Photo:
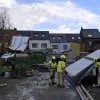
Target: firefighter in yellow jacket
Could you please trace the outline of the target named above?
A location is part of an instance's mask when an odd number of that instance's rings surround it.
[[[60,61],[59,61],[57,66],[58,78],[58,86],[63,87],[64,87],[64,72],[66,65],[66,56],[62,55],[61,54]]]
[[[49,85],[53,85],[57,83],[54,82],[55,76],[55,74],[57,66],[56,61],[56,57],[54,55],[52,58],[48,63],[49,68],[50,72],[50,81]]]
[[[98,78],[100,74],[99,72],[100,66],[100,58],[96,58],[94,59],[95,63],[96,71],[97,83],[98,85]]]

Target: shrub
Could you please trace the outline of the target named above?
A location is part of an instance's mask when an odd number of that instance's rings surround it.
[[[47,57],[43,54],[38,53],[34,53],[34,54],[29,55],[26,57],[16,57],[16,59],[13,58],[11,61],[16,64],[16,74],[20,74],[19,73],[22,75],[24,75],[25,72],[29,69],[33,68],[33,64],[40,64],[44,62],[46,58]]]

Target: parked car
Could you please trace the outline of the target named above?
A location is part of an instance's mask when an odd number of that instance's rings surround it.
[[[68,66],[76,62],[76,60],[68,60],[66,66]]]

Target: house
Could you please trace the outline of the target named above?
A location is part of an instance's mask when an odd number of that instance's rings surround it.
[[[53,49],[54,53],[58,54],[62,52],[66,51],[70,49],[70,42],[69,44],[66,38],[66,34],[57,34],[51,33],[49,36],[50,41],[51,45],[51,46]]]
[[[32,31],[31,34],[31,39],[29,41],[29,50],[32,50],[37,51],[49,48],[51,48],[49,37],[49,31]]]
[[[82,40],[80,36],[80,34],[79,34],[73,33],[75,34],[66,34],[67,41],[70,43],[70,49],[74,51],[74,56],[75,58],[79,58],[80,56],[80,46],[83,41]]]
[[[100,41],[100,33],[98,29],[85,29],[81,28],[80,33],[81,39],[82,37],[83,43],[81,45],[81,51],[84,52],[89,52],[90,53],[98,49],[99,47],[99,43],[97,46],[96,43],[98,41]]]

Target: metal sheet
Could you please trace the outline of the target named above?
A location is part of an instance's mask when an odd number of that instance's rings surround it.
[[[93,63],[93,61],[92,60],[88,60],[88,59],[83,58],[81,59],[67,67],[65,70],[70,74],[73,76],[75,76],[87,67]]]
[[[13,36],[11,44],[11,46],[14,46],[14,44],[16,40],[16,36]]]
[[[29,37],[23,37],[21,43],[22,44],[27,44],[27,43],[29,39]]]
[[[11,50],[15,50],[19,47],[17,46],[13,45],[15,46],[9,47]]]
[[[24,51],[26,48],[28,43],[29,37],[18,36],[17,35],[15,39],[15,37],[15,35],[12,40],[12,42],[10,47],[9,48],[13,50]],[[13,43],[15,45],[12,46]],[[15,43],[14,41],[15,40]]]
[[[8,54],[1,55],[3,56],[1,58],[7,59],[8,58],[14,57],[15,54],[8,53]]]
[[[87,57],[89,57],[94,59],[95,58],[100,58],[100,49],[98,50],[97,50],[94,52],[86,56]]]
[[[22,36],[18,36],[17,35],[16,40],[14,44],[14,46],[19,46],[23,37]]]
[[[20,51],[24,51],[26,49],[27,45],[28,44],[21,44],[23,45],[19,45],[21,46],[16,49],[16,50]]]

